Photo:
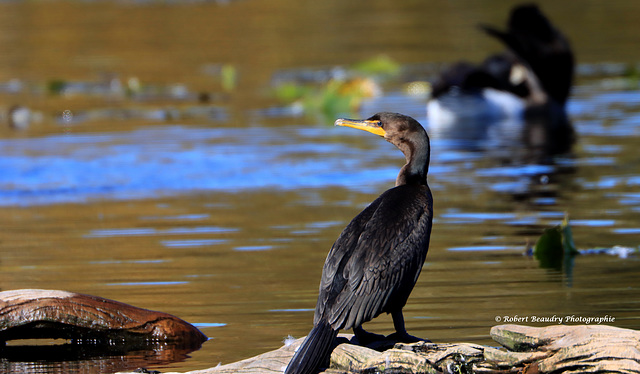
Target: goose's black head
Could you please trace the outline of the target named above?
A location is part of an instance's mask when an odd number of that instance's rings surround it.
[[[525,63],[529,65],[538,78],[545,92],[559,104],[564,105],[569,95],[573,80],[574,58],[569,42],[566,38],[548,19],[535,4],[526,4],[515,7],[511,12],[506,31],[499,30],[491,26],[479,25],[487,34],[496,38],[506,45],[508,49],[521,59]]]

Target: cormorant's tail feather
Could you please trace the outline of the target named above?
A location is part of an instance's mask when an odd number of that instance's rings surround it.
[[[324,321],[320,321],[310,332],[298,349],[286,369],[284,374],[313,374],[317,373],[321,366],[327,363],[329,359],[333,345],[334,339],[336,338],[338,331],[333,329],[330,324]]]

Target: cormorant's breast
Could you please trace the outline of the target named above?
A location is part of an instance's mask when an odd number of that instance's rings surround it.
[[[411,184],[398,186],[387,191],[356,216],[344,230],[331,248],[324,266],[315,317],[315,323],[322,319],[326,319],[334,329],[347,329],[358,326],[376,317],[381,313],[401,310],[414,286],[426,257],[432,222],[432,198],[428,185]]]

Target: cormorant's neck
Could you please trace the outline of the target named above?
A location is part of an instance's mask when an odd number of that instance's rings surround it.
[[[402,143],[397,145],[404,154],[407,162],[401,169],[396,180],[396,186],[408,184],[418,184],[427,185],[427,176],[430,158],[430,151],[429,140],[425,133],[425,137],[420,139]]]

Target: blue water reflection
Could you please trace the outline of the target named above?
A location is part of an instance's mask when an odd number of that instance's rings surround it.
[[[235,228],[230,228],[207,226],[202,226],[198,227],[178,227],[166,229],[146,228],[130,228],[108,229],[96,229],[85,235],[86,238],[92,238],[126,236],[140,236],[169,235],[186,235],[199,234],[222,233],[239,231]]]
[[[161,241],[161,244],[166,247],[173,248],[182,248],[205,247],[210,247],[208,246],[223,244],[228,242],[228,240],[222,239],[190,239],[186,240],[165,240]]]
[[[344,186],[361,190],[364,186],[392,180],[397,172],[397,166],[387,166],[360,168],[362,156],[344,157],[357,151],[343,143],[329,141],[317,135],[327,129],[289,128],[210,129],[173,126],[169,127],[152,127],[134,131],[105,134],[51,136],[31,139],[17,139],[0,141],[0,169],[4,170],[0,177],[0,206],[81,202],[98,198],[111,199],[126,199],[164,196],[196,191],[236,191],[261,188],[295,189],[307,187]]]
[[[173,125],[146,127],[131,131],[58,135],[0,140],[0,206],[22,206],[85,202],[99,199],[114,200],[152,198],[202,192],[239,192],[262,189],[297,190],[342,187],[361,192],[377,192],[392,183],[403,158],[394,147],[372,136],[363,136],[358,132],[323,125],[299,126],[219,128]],[[621,137],[636,137],[640,135],[640,115],[633,110],[640,104],[640,95],[637,90],[592,93],[578,85],[576,96],[568,104],[579,138],[580,157],[557,157],[551,162],[517,162],[510,152],[520,147],[516,142],[506,147],[492,146],[483,151],[453,138],[442,137],[423,120],[425,111],[424,103],[409,96],[393,92],[365,103],[362,112],[376,108],[401,110],[422,120],[432,135],[432,157],[430,177],[434,191],[447,190],[449,186],[468,186],[476,190],[516,196],[525,196],[537,191],[530,201],[537,206],[552,206],[558,203],[557,196],[544,186],[555,183],[554,175],[580,168],[613,167],[627,150],[620,142]],[[624,186],[632,189],[640,185],[640,178],[633,173],[603,173],[596,178],[576,180],[584,189],[609,189]],[[172,219],[197,221],[209,218],[206,214],[169,217],[143,217],[144,220]],[[106,232],[101,235],[156,235],[137,227],[132,231]],[[620,204],[639,205],[635,198],[620,197]],[[304,204],[311,204],[315,201],[310,197]],[[198,243],[181,243],[187,246]]]

